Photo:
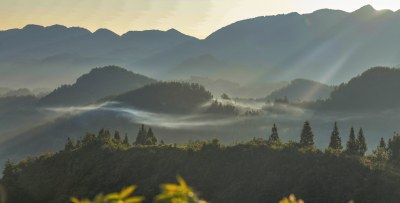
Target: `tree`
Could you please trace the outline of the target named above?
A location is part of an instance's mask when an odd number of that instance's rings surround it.
[[[8,159],[5,163],[3,171],[3,177],[6,177],[13,176],[13,175],[17,169],[16,163],[15,165],[12,161]]]
[[[373,165],[376,168],[383,169],[386,165],[386,164],[389,159],[389,154],[387,150],[383,148],[378,147],[377,149],[373,151],[373,153],[371,157]]]
[[[114,134],[114,141],[119,144],[120,144],[122,140],[121,141],[121,137],[120,134],[118,130],[116,130]]]
[[[128,147],[130,146],[130,144],[128,139],[128,135],[126,133],[123,141],[122,144]]]
[[[84,137],[82,139],[80,143],[81,146],[86,146],[95,142],[96,142],[97,138],[96,138],[95,134],[90,133],[86,133]]]
[[[278,133],[278,130],[275,123],[274,123],[272,128],[271,130],[271,134],[267,142],[267,143],[271,145],[273,144],[277,144],[281,143]]]
[[[397,162],[400,161],[400,135],[397,133],[396,132],[390,140],[389,138],[388,145],[388,149],[390,156],[390,160]]]
[[[311,127],[308,121],[307,120],[304,124],[303,129],[301,135],[300,142],[300,146],[303,147],[312,147],[314,144],[314,134],[312,132]]]
[[[147,145],[156,145],[157,142],[157,138],[155,137],[153,132],[151,128],[149,128],[146,136],[145,143]]]
[[[153,132],[151,128],[150,127],[147,131],[144,125],[141,125],[141,129],[140,127],[135,143],[135,144],[140,145],[155,145],[157,142],[157,138],[155,137]]]
[[[386,145],[384,138],[382,137],[380,141],[379,147],[385,149],[386,149],[387,146]]]
[[[142,124],[137,135],[136,140],[134,144],[138,145],[142,145],[145,144],[146,140],[146,137],[147,133],[144,125]]]
[[[98,138],[101,140],[107,140],[111,138],[111,135],[108,129],[106,129],[102,128],[99,132],[98,134]]]
[[[355,134],[354,129],[355,128],[351,127],[349,139],[346,145],[346,153],[353,155],[356,155],[358,152],[358,146]]]
[[[225,93],[224,92],[221,96],[222,99],[225,100],[231,100],[231,98]]]
[[[374,149],[371,157],[372,163],[374,167],[380,169],[384,169],[388,160],[389,160],[390,156],[383,138],[381,138],[380,143],[375,150]]]
[[[332,131],[330,139],[329,148],[336,150],[341,150],[343,148],[341,143],[341,139],[339,135],[338,127],[337,126],[337,122],[335,122],[334,125],[333,131]]]
[[[67,143],[66,143],[64,148],[66,152],[67,151],[70,151],[74,149],[75,147],[73,143],[73,142],[69,136],[67,139]]]
[[[364,156],[367,150],[367,146],[366,141],[362,128],[360,128],[358,135],[357,141],[357,145],[358,151],[360,156]]]

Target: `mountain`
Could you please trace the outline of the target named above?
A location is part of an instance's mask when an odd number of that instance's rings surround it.
[[[400,69],[396,68],[379,67],[375,67],[364,72],[360,75],[351,79],[349,82],[341,84],[331,93],[331,98],[322,105],[321,109],[332,110],[343,110],[347,111],[356,110],[387,110],[400,108],[399,99],[400,101],[400,94],[398,90],[400,87]]]
[[[87,71],[87,67],[94,67],[103,66],[106,64],[114,64],[126,67],[132,67],[137,71],[143,72],[139,66],[133,66],[134,62],[140,59],[148,57],[158,52],[168,50],[177,45],[190,41],[196,41],[197,39],[193,37],[185,35],[176,30],[172,29],[165,31],[156,30],[136,31],[130,31],[120,36],[107,29],[100,29],[92,33],[87,29],[75,27],[67,27],[60,25],[56,25],[45,27],[37,25],[28,25],[21,29],[15,29],[0,31],[0,85],[5,86],[17,86],[44,87],[48,87],[68,82]],[[26,76],[23,81],[19,77],[22,73]],[[58,75],[63,75],[63,79],[61,82]],[[46,80],[39,80],[40,77],[46,77]]]
[[[142,110],[159,113],[188,113],[196,111],[203,105],[210,101],[213,97],[211,93],[206,90],[203,86],[192,83],[170,82],[160,82],[151,84],[150,84],[136,90],[131,91],[115,97],[113,101],[121,102]]]
[[[105,67],[92,69],[89,73],[85,74],[78,78],[74,84],[70,85],[63,85],[41,99],[40,98],[39,104],[43,106],[58,106],[81,105],[87,104],[112,95],[116,95],[139,88],[150,83],[156,82],[156,80],[147,77],[116,66],[107,66]]]
[[[350,77],[364,71],[366,67],[371,67],[379,65],[396,66],[400,63],[400,46],[397,38],[400,34],[400,11],[396,12],[385,10],[379,11],[370,6],[366,6],[350,13],[337,10],[322,9],[308,14],[291,13],[273,16],[263,16],[236,22],[220,29],[213,33],[204,40],[189,42],[160,53],[142,61],[143,65],[169,67],[173,70],[177,66],[188,60],[206,55],[210,55],[222,62],[241,68],[241,75],[227,76],[225,72],[212,77],[240,81],[249,74],[253,74],[251,80],[256,81],[285,81],[300,78],[312,79],[332,84],[348,81]],[[209,70],[208,68],[191,70],[192,65],[188,64],[189,75],[194,72],[198,75],[206,74]],[[218,66],[212,71],[218,73]],[[221,70],[226,69],[222,65]]]
[[[333,90],[333,87],[317,82],[311,80],[301,79],[294,80],[288,85],[282,88],[271,93],[266,99],[268,100],[272,100],[286,98],[290,101],[311,101],[329,99],[330,94]]]
[[[400,34],[400,11],[376,10],[371,6],[367,5],[353,12],[324,9],[306,14],[291,13],[272,16],[262,16],[233,23],[222,28],[211,34],[206,39],[201,40],[185,35],[174,29],[165,31],[153,30],[128,32],[120,36],[107,29],[100,29],[93,33],[83,28],[55,25],[46,27],[28,24],[25,28],[0,31],[0,86],[19,86],[23,83],[32,87],[48,87],[55,84],[66,83],[87,71],[87,67],[95,67],[111,64],[126,67],[150,76],[166,79],[183,79],[193,75],[225,79],[241,83],[273,81],[288,81],[298,78],[310,79],[332,84],[337,84],[349,80],[351,76],[366,70],[365,67],[384,66],[394,67],[400,64],[400,47],[397,39]],[[19,77],[23,72],[26,76],[23,81]],[[56,78],[61,74],[64,76],[62,81]],[[44,76],[48,80],[38,80]]]

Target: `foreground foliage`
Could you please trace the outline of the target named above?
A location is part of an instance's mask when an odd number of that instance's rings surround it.
[[[160,203],[206,203],[206,201],[199,199],[195,193],[186,183],[181,177],[178,177],[178,184],[165,184],[161,185],[162,192],[154,198],[154,201]],[[132,195],[136,188],[136,186],[131,186],[124,189],[118,193],[112,193],[105,195],[100,194],[96,196],[93,200],[85,199],[80,200],[76,197],[72,197],[71,200],[74,203],[140,203],[144,201],[144,197],[138,196],[132,196]]]
[[[207,203],[206,201],[200,200],[190,187],[186,183],[182,178],[178,176],[178,184],[167,184],[161,185],[162,192],[154,198],[154,201],[160,203]],[[135,190],[137,186],[131,186],[124,189],[119,193],[113,193],[106,195],[101,194],[96,196],[95,200],[84,199],[80,200],[74,197],[70,198],[72,203],[141,203],[144,198],[139,196],[131,196]],[[300,199],[296,200],[296,198],[292,193],[288,198],[284,198],[278,203],[304,203],[304,201]]]

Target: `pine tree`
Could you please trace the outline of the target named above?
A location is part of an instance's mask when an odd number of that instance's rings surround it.
[[[17,168],[15,164],[10,160],[8,159],[5,163],[3,171],[3,177],[9,177],[13,176],[13,175],[15,172]]]
[[[146,133],[145,144],[148,145],[156,145],[157,141],[157,138],[155,137],[153,132],[151,128],[149,128],[147,134]]]
[[[308,121],[307,120],[304,124],[303,129],[301,135],[300,142],[300,146],[303,147],[312,147],[314,144],[314,136],[312,132],[311,127]]]
[[[128,136],[126,133],[123,141],[122,144],[128,147],[130,146],[128,138]]]
[[[383,149],[386,149],[386,144],[384,138],[382,137],[380,141],[379,147]]]
[[[91,133],[86,133],[85,136],[84,136],[79,144],[82,146],[86,146],[94,143],[97,141],[96,135]]]
[[[114,141],[117,143],[121,143],[122,139],[121,141],[121,137],[120,134],[118,130],[116,130],[114,134]]]
[[[366,141],[362,128],[360,128],[358,135],[357,141],[357,145],[358,151],[360,156],[364,156],[367,150],[367,146]]]
[[[346,151],[348,154],[355,155],[358,153],[358,146],[357,141],[355,135],[354,129],[355,128],[351,127],[349,139],[346,145]]]
[[[105,131],[107,131],[103,128],[101,129],[100,130],[98,134],[98,137],[101,138],[105,137]]]
[[[388,144],[388,148],[390,156],[390,158],[392,161],[396,161],[396,162],[400,160],[400,135],[396,133],[395,133],[391,139],[389,139]]]
[[[271,135],[270,135],[268,140],[267,143],[270,144],[276,144],[281,143],[278,133],[278,130],[275,123],[274,123],[272,128],[271,131]]]
[[[102,128],[99,132],[98,134],[98,138],[101,140],[107,140],[111,138],[111,135],[108,129],[106,129]]]
[[[144,145],[146,141],[146,137],[147,133],[144,125],[142,124],[137,135],[135,143],[137,145]]]
[[[70,151],[74,149],[75,147],[72,140],[70,140],[72,139],[68,137],[67,139],[67,143],[66,143],[64,148],[66,152],[67,151]]]
[[[329,148],[337,150],[341,150],[343,148],[341,143],[341,139],[339,135],[339,131],[337,126],[337,122],[334,123],[334,128],[331,134],[329,146]]]

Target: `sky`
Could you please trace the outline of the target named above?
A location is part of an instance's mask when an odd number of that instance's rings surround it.
[[[260,16],[281,14],[293,12],[304,13],[309,13],[322,8],[338,9],[350,12],[368,4],[379,10],[381,9],[400,10],[400,0],[277,0],[0,0],[0,30],[15,28],[21,28],[28,24],[48,25],[61,24],[69,27],[74,26],[84,27],[92,31],[102,28],[107,28],[119,34],[132,30],[146,30],[151,29],[166,30],[174,28],[186,34],[200,38],[204,38],[220,28],[237,21]]]

